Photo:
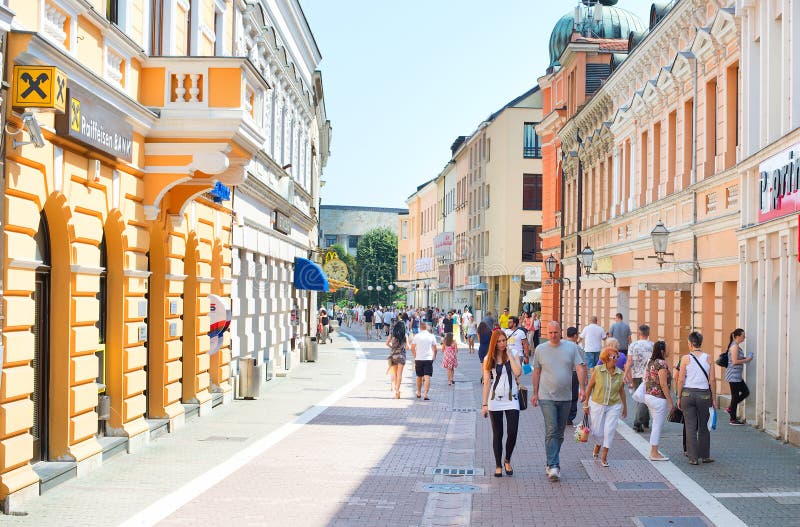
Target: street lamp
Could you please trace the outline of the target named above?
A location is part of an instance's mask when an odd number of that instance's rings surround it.
[[[370,303],[372,304],[374,303],[373,298],[372,292],[374,289],[375,288],[371,285],[367,285],[369,286],[367,288],[370,293]]]
[[[381,304],[382,304],[381,298],[381,294],[382,288],[379,284],[376,288],[378,299],[378,303]]]
[[[562,279],[557,278],[553,278],[552,275],[556,272],[558,265],[558,260],[551,254],[545,260],[545,269],[549,276],[552,283],[563,283]],[[571,282],[569,278],[563,277],[563,281],[564,279],[571,287]]]
[[[651,237],[657,262],[661,268],[666,261],[664,257],[668,255],[672,257],[673,253],[668,253],[667,250],[669,239],[669,232],[661,220],[659,220],[651,232]]]
[[[604,276],[611,277],[614,286],[616,286],[616,276],[612,273],[598,272],[594,272],[592,269],[593,262],[595,253],[588,244],[587,244],[583,250],[579,255],[583,265],[586,276],[595,275],[602,277]]]

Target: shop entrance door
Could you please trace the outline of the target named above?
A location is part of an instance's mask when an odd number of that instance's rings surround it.
[[[33,295],[35,311],[34,325],[31,330],[34,335],[34,355],[33,353],[34,387],[32,397],[34,405],[34,420],[32,429],[33,441],[33,462],[48,460],[49,376],[49,351],[50,337],[49,333],[50,265],[50,251],[49,238],[46,221],[42,214],[38,232],[35,237],[37,253],[36,257],[40,264],[36,270],[36,274]]]

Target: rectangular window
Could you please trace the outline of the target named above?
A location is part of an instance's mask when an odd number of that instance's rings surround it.
[[[523,174],[523,210],[542,210],[542,174]]]
[[[408,220],[403,220],[401,226],[401,237],[404,241],[405,240],[407,239],[408,232]]]
[[[405,275],[407,271],[407,257],[405,256],[401,256],[401,275]]]
[[[540,139],[536,132],[535,127],[537,123],[524,123],[523,152],[523,158],[541,158],[541,148]]]
[[[692,171],[692,158],[694,145],[693,128],[693,122],[694,104],[693,99],[689,99],[684,103],[683,122],[683,160],[682,189],[688,188],[691,181]]]
[[[356,235],[350,235],[348,238],[348,248],[353,249],[357,249],[360,238],[360,236]]]
[[[335,235],[326,235],[325,238],[325,243],[326,247],[330,247],[336,244],[337,242],[337,236]]]
[[[715,157],[717,153],[717,87],[716,78],[706,84],[706,113],[705,117],[706,121],[705,143],[706,157],[706,164],[704,172],[704,177],[709,177],[715,173]]]
[[[542,262],[542,257],[541,240],[540,236],[541,232],[541,225],[530,226],[524,225],[522,228],[522,262]]]
[[[119,24],[119,0],[106,0],[106,16],[107,20],[114,24]]]

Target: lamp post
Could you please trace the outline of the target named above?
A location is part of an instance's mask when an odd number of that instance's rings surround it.
[[[382,304],[381,296],[382,286],[379,285],[375,287],[377,292],[378,302],[380,304]]]
[[[616,278],[613,273],[597,272],[593,271],[592,268],[595,253],[594,252],[589,245],[586,245],[583,250],[580,254],[580,259],[583,265],[585,272],[587,276],[593,275],[600,276],[604,276],[611,277],[613,283],[616,287]]]
[[[387,287],[387,288],[389,292],[389,304],[393,304],[393,293],[395,289],[395,285],[393,284],[389,284]]]
[[[370,293],[370,304],[374,304],[374,296],[373,298],[372,292],[374,289],[374,287],[372,285],[368,285],[367,288]]]

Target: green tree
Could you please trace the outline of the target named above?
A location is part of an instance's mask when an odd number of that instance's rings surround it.
[[[383,227],[370,230],[359,239],[356,260],[356,274],[352,282],[359,290],[356,296],[356,301],[362,304],[375,303],[390,304],[398,297],[398,291],[394,285],[397,275],[397,263],[398,245],[397,236],[391,229]],[[368,286],[381,286],[382,291],[369,291]],[[387,287],[391,285],[395,288],[392,292]]]

